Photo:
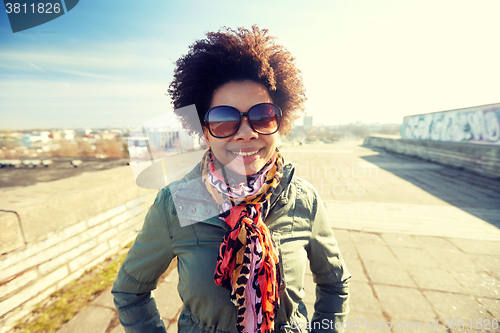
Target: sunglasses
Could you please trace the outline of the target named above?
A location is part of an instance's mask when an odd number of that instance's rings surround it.
[[[246,112],[244,113],[233,107],[224,105],[220,106],[216,106],[208,110],[205,116],[205,123],[211,135],[216,138],[226,138],[235,134],[238,130],[241,124],[242,117],[246,117],[253,131],[263,135],[268,135],[276,133],[279,129],[282,112],[280,108],[276,105],[271,103],[261,103],[253,106]]]

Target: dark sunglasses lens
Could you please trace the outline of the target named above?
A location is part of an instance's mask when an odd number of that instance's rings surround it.
[[[260,104],[255,106],[250,110],[249,115],[249,119],[252,125],[257,132],[263,134],[271,134],[277,131],[279,124],[279,111],[275,105],[269,104]]]
[[[210,128],[211,134],[216,137],[223,137],[230,136],[236,132],[238,126],[239,118],[239,111],[235,109],[228,107],[222,106],[211,109],[208,115],[208,124]]]

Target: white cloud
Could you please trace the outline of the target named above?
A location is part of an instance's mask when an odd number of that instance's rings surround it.
[[[36,65],[31,62],[28,62],[28,65],[31,66],[31,67],[36,69],[41,72],[45,73],[47,72],[43,70],[43,69]]]
[[[66,70],[62,69],[60,70],[55,70],[55,72],[65,73],[68,74],[79,76],[94,78],[109,80],[114,80],[118,79],[118,78],[110,76],[101,75],[92,73],[78,71],[70,70]]]

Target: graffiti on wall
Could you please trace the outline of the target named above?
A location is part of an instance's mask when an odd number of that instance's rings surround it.
[[[402,138],[424,140],[462,142],[496,144],[500,145],[500,103],[484,106],[418,115],[404,117],[401,133]]]

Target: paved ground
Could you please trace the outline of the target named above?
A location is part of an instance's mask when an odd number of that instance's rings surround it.
[[[53,162],[50,166],[46,167],[41,166],[35,167],[31,167],[23,166],[19,168],[9,167],[0,168],[0,192],[20,186],[27,186],[42,182],[47,182],[72,177],[85,172],[101,171],[125,165],[129,162],[129,158],[104,158],[106,159],[92,158],[64,157],[55,157],[45,158],[44,156],[43,160],[52,160]],[[75,168],[71,163],[72,160],[81,160],[82,164]],[[32,158],[31,160],[37,160]]]
[[[423,332],[500,332],[500,328],[494,328],[494,320],[500,320],[500,182],[465,172],[412,158],[369,149],[351,141],[331,145],[283,147],[285,159],[298,165],[297,173],[316,185],[330,213],[332,225],[347,265],[353,277],[351,284],[351,308],[348,331]],[[104,293],[92,304],[61,329],[58,333],[87,332],[124,332],[117,320],[110,293]],[[174,269],[159,285],[155,293],[160,312],[168,326],[168,332],[176,332],[176,319],[182,306],[176,290],[177,273]],[[306,304],[311,314],[314,301],[314,286],[311,275],[306,274]]]

